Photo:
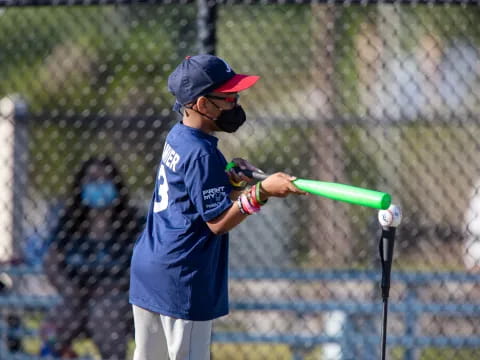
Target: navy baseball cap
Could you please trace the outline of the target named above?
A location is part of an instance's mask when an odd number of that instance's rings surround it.
[[[227,93],[243,91],[258,82],[259,76],[239,74],[236,74],[226,61],[216,56],[205,54],[186,57],[169,76],[168,81],[168,90],[177,98],[172,110],[179,111],[182,106],[193,102],[201,96],[205,95],[212,92],[223,92]]]

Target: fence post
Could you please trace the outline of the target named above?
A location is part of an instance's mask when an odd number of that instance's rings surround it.
[[[417,298],[417,292],[416,285],[407,282],[407,294],[406,303],[409,310],[405,314],[405,334],[408,339],[414,339],[417,335],[416,327],[417,329],[417,313],[415,310],[413,305]],[[404,359],[407,360],[415,360],[418,352],[414,345],[413,347],[406,347]]]
[[[27,112],[27,107],[25,102],[18,97],[14,96],[8,96],[0,99],[0,214],[0,262],[11,262],[16,260],[19,255],[19,248],[20,244],[23,239],[23,222],[24,220],[22,203],[25,197],[27,176],[27,157],[28,153],[27,124],[26,118]]]
[[[204,54],[215,54],[216,50],[216,26],[217,10],[217,6],[215,1],[207,0],[197,0],[198,12],[197,21],[198,47],[199,53]]]
[[[306,348],[301,346],[293,346],[291,347],[292,351],[292,360],[304,360],[305,358]]]
[[[348,341],[349,331],[350,330],[346,313],[340,310],[337,310],[326,313],[325,328],[325,335],[331,337],[335,337],[339,339],[337,343],[326,343],[323,347],[322,359],[327,360],[339,360],[346,359],[346,354],[349,350],[346,345]]]

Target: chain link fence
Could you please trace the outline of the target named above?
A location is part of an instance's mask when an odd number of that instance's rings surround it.
[[[241,97],[249,121],[234,135],[219,134],[221,149],[227,158],[244,157],[267,172],[283,171],[305,178],[339,182],[388,192],[403,209],[404,221],[397,231],[393,269],[388,355],[390,359],[480,359],[480,282],[480,156],[480,7],[474,3],[435,2],[421,3],[240,1],[156,2],[6,1],[0,9],[0,187],[0,317],[0,359],[32,359],[38,356],[52,356],[58,344],[72,344],[61,349],[64,357],[90,359],[131,359],[133,323],[127,296],[130,253],[146,214],[166,133],[179,119],[166,86],[167,76],[185,56],[210,51],[226,59],[237,72],[261,75],[261,81]],[[375,210],[311,196],[270,201],[259,216],[250,217],[230,234],[230,315],[214,322],[212,359],[373,359],[379,356],[381,313],[378,246],[379,227]],[[82,185],[99,177],[112,180],[117,205],[105,211],[94,210],[82,200]]]

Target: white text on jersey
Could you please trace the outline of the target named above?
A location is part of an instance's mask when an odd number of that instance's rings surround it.
[[[173,171],[176,172],[176,168],[175,168],[180,159],[180,157],[167,142],[164,147],[163,153],[162,156],[162,162],[169,168]]]

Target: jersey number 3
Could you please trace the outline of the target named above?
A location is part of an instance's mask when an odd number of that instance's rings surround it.
[[[161,164],[158,174],[158,196],[160,197],[160,201],[159,202],[155,201],[153,210],[155,214],[164,210],[168,207],[168,191],[169,189],[167,180],[166,175],[165,168],[163,164]]]

